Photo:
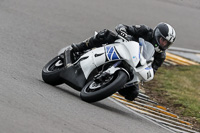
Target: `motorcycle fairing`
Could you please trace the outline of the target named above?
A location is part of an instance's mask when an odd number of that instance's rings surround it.
[[[79,62],[78,64],[77,62],[77,64],[71,66],[66,69],[62,72],[60,76],[64,79],[64,82],[73,88],[79,91],[82,91],[80,90],[84,87],[86,80],[86,79],[83,72],[81,67]]]
[[[104,47],[99,47],[101,48],[97,48],[93,49],[90,51],[86,53],[82,56],[81,57],[81,58],[88,57],[86,60],[81,60],[80,63],[82,69],[85,77],[87,79],[92,71],[106,62],[106,59]]]
[[[110,61],[113,60],[120,59],[120,58],[117,52],[116,51],[115,47],[113,46],[107,45],[106,47],[105,45],[107,59]]]
[[[134,67],[137,66],[138,62],[139,64],[140,58],[140,50],[139,50],[140,48],[139,43],[133,41],[125,42],[118,40],[117,40],[115,44],[111,44],[111,46],[114,46],[117,52],[118,54],[119,52],[118,56],[120,56],[120,58],[124,59],[128,62],[127,63]]]
[[[63,71],[60,76],[62,79],[63,77],[64,82],[73,88],[79,91],[84,87],[86,80],[85,76],[81,67],[80,62],[75,62],[77,63],[72,64],[71,54],[71,50],[69,49],[65,51],[65,67]],[[82,60],[86,59],[87,58],[83,58]]]

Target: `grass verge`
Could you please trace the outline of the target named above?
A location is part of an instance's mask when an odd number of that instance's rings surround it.
[[[147,94],[151,96],[154,100],[163,105],[170,109],[169,110],[178,115],[183,119],[192,123],[196,128],[200,129],[200,66],[163,66],[157,71],[155,77],[153,78],[155,79],[150,82],[144,84],[145,90]]]

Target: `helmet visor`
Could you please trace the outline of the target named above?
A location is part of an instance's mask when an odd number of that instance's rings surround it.
[[[161,37],[159,41],[160,41],[160,47],[165,50],[169,48],[169,47],[173,44],[165,39],[166,38]]]

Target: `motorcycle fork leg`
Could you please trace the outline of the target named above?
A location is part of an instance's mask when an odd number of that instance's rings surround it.
[[[122,61],[119,61],[117,62],[113,65],[115,68],[120,65]]]

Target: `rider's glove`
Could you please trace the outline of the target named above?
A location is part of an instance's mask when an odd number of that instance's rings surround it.
[[[118,25],[118,27],[117,25],[115,29],[117,33],[123,37],[125,37],[126,39],[127,35],[126,30],[124,26],[121,24]]]
[[[127,36],[128,36],[126,32],[121,31],[120,34],[122,37],[127,38]]]

